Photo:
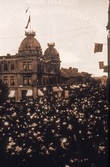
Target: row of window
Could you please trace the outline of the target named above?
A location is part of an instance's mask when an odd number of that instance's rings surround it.
[[[0,62],[0,71],[2,71],[2,69],[6,71],[10,70],[9,69],[9,67],[8,62],[4,62],[2,65]],[[14,62],[11,62],[10,67],[11,70],[14,70],[15,69],[15,65]]]
[[[11,76],[10,79],[10,85],[13,86],[15,85],[15,76]],[[4,76],[3,80],[4,84],[8,84],[8,76]]]
[[[0,71],[5,70],[3,71],[8,71],[9,69],[9,63],[8,62],[4,62],[2,65],[0,62]],[[31,62],[23,62],[23,70],[32,70],[32,67]],[[10,70],[15,70],[15,66],[14,62],[11,62],[10,65]]]
[[[47,67],[46,65],[44,70],[44,66],[40,64],[38,64],[38,69],[40,70],[41,69],[46,71],[47,72],[52,72],[50,71],[57,72],[59,71],[59,66],[57,65],[52,65],[48,64]],[[0,62],[0,71],[5,70],[3,71],[8,71],[9,69],[9,62],[4,62],[2,65]],[[28,70],[32,70],[32,66],[31,62],[23,62],[23,70],[27,71]],[[10,70],[15,70],[15,64],[12,60],[12,62],[10,62]]]
[[[49,64],[45,67],[45,71],[48,72],[53,72],[58,73],[60,68],[59,65],[51,65]]]
[[[23,70],[32,70],[32,67],[31,62],[23,62]]]
[[[31,85],[32,83],[32,81],[31,76],[23,76],[23,85]],[[10,79],[10,84],[11,86],[15,86],[15,76],[11,76]],[[9,76],[4,76],[3,79],[4,84],[8,84],[7,85],[9,84],[8,77]],[[2,79],[1,77],[0,79]]]
[[[23,76],[23,85],[31,85],[32,83],[32,81],[31,76]]]

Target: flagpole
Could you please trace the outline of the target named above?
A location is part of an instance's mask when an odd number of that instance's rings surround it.
[[[31,31],[31,10],[30,12],[30,33]]]
[[[30,33],[31,31],[31,13],[30,15]]]
[[[108,49],[107,47],[108,53],[108,95],[109,107],[110,105],[110,0],[109,0],[109,4],[108,13],[108,23],[107,28],[106,26],[108,33],[107,40],[108,46],[107,44]]]

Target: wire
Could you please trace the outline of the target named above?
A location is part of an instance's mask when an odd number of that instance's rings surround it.
[[[87,28],[84,28],[80,29],[82,28],[76,29],[75,29],[64,31],[52,32],[52,34],[62,33],[74,31],[86,29],[90,28],[88,29],[93,28],[95,27],[85,27]],[[45,35],[50,33],[41,34],[43,33],[39,34],[40,35]]]
[[[98,30],[96,30],[83,34],[77,35],[70,37],[64,38],[60,40],[56,41],[58,42],[63,41],[68,39],[73,38],[80,36],[86,35],[92,33],[94,33]],[[5,52],[0,52],[0,54],[7,53]],[[12,51],[7,51],[10,52],[14,52]]]
[[[75,31],[80,30],[88,29],[89,28],[90,29],[95,27],[87,27],[83,28],[75,29],[64,31],[53,32],[52,34],[62,33]],[[8,39],[19,38],[23,38],[25,36],[22,36],[18,37],[12,37],[0,38],[1,39]],[[42,34],[37,34],[40,35],[46,35],[51,33],[40,33]]]
[[[94,33],[98,30],[95,30],[84,34],[76,35],[71,37],[65,38],[62,39],[57,41],[58,42],[59,42],[66,39],[74,38],[80,36],[86,35],[90,33],[91,33],[95,32]]]

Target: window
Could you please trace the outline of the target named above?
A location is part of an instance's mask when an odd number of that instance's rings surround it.
[[[0,84],[2,81],[2,77],[0,75]]]
[[[23,70],[31,70],[32,68],[31,62],[23,62]]]
[[[6,62],[4,62],[4,70],[8,70],[8,63]]]
[[[45,85],[45,76],[43,81],[44,83],[43,84]]]
[[[15,76],[11,76],[10,83],[10,85],[15,85]]]
[[[32,69],[31,64],[31,62],[28,62],[28,70],[31,70]]]
[[[11,62],[11,70],[14,70],[14,62]]]
[[[27,63],[25,62],[23,62],[23,70],[27,70]]]
[[[33,84],[31,82],[31,76],[28,76],[28,85],[29,85]]]
[[[23,76],[23,85],[31,85],[32,83],[31,76]]]
[[[8,77],[6,76],[4,76],[4,84],[8,84]]]
[[[23,76],[23,85],[27,85],[27,77],[25,76]]]

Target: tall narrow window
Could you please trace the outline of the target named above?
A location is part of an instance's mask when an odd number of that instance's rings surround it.
[[[14,70],[14,62],[12,60],[11,65],[11,70]]]
[[[26,85],[27,85],[27,77],[25,76],[23,76],[23,84]]]
[[[2,81],[2,77],[0,75],[0,84]]]
[[[31,80],[31,76],[28,76],[28,85],[31,85],[32,84]]]
[[[4,62],[4,70],[8,70],[8,63],[6,62]]]
[[[23,70],[27,70],[27,66],[26,62],[23,62]]]
[[[10,85],[15,85],[15,76],[11,76],[10,81]]]
[[[31,70],[32,69],[31,62],[28,62],[28,70]]]
[[[4,84],[8,84],[8,77],[6,76],[4,76]]]

